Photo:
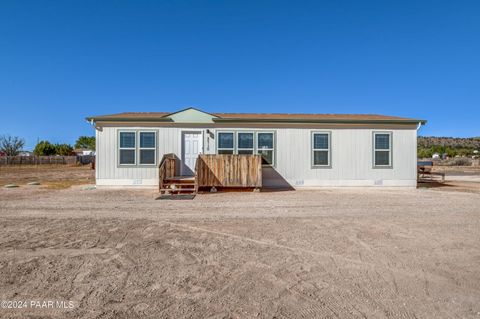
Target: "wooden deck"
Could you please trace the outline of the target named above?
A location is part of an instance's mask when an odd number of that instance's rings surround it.
[[[176,176],[178,158],[173,154],[165,154],[159,166],[159,191],[162,196],[195,195],[200,187],[205,188],[252,188],[257,189],[262,187],[262,160],[260,155],[199,155],[196,164],[194,177],[190,176]]]

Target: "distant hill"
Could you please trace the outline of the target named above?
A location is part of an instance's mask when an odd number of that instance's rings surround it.
[[[440,137],[433,137],[431,136],[427,137],[419,136],[417,140],[418,150],[418,158],[431,158],[434,153],[442,154],[446,154],[451,157],[457,156],[469,156],[474,155],[473,150],[480,150],[480,137],[466,138]]]
[[[419,136],[417,141],[419,146],[427,148],[434,146],[442,146],[454,148],[479,149],[480,151],[480,137],[464,138],[443,137],[423,136]]]

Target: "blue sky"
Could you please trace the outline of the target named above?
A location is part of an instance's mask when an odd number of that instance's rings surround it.
[[[0,134],[20,135],[27,140],[27,148],[32,148],[38,139],[72,143],[80,135],[93,135],[94,131],[84,120],[85,116],[130,111],[173,111],[193,105],[208,112],[375,113],[428,119],[429,123],[420,131],[421,135],[456,136],[480,136],[480,1],[245,1],[40,1],[1,0],[0,5],[0,99],[1,117]]]

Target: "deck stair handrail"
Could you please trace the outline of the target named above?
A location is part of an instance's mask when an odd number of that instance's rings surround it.
[[[164,189],[165,183],[165,179],[174,177],[176,172],[176,158],[175,154],[172,153],[164,154],[164,155],[159,165],[159,191],[163,189]]]
[[[200,158],[201,155],[200,154],[197,158],[195,165],[194,180],[194,189],[195,193],[198,193],[199,185],[199,176],[198,174]]]

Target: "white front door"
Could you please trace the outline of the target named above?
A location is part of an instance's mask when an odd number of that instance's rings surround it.
[[[203,148],[203,136],[201,131],[190,131],[188,132],[182,132],[182,157],[181,174],[185,176],[186,175],[194,175],[196,161],[199,154],[202,154]]]

